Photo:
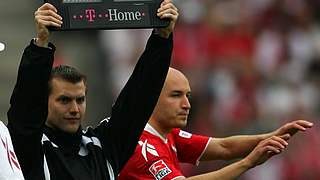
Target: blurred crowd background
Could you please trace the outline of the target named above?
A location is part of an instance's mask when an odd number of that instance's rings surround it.
[[[314,127],[306,133],[301,133],[290,140],[288,149],[280,155],[273,158],[266,163],[244,174],[240,180],[320,180],[320,138],[319,134],[320,102],[320,0],[174,0],[180,11],[180,17],[174,33],[174,53],[172,61],[172,66],[184,72],[189,79],[192,91],[192,110],[186,130],[194,133],[217,137],[222,137],[240,134],[255,134],[271,131],[289,121],[299,119],[306,119],[315,123]],[[52,41],[57,45],[56,64],[64,63],[76,66],[88,75],[89,88],[88,101],[88,112],[86,125],[94,125],[106,116],[110,115],[110,109],[117,95],[131,73],[138,57],[142,52],[151,31],[152,30],[123,30],[72,32],[54,32]],[[4,12],[0,12],[1,23],[0,32],[0,42],[6,43],[6,49],[0,53],[0,77],[1,85],[0,104],[1,120],[6,121],[6,114],[9,104],[9,98],[15,81],[18,64],[23,48],[34,35],[33,12],[42,2],[23,1],[21,7],[16,7],[21,11],[16,11],[10,6],[11,2],[0,2],[1,7],[9,7]],[[213,161],[215,162],[201,163],[198,167],[182,164],[184,173],[188,176],[216,170],[232,162]],[[5,22],[10,25],[4,27]]]

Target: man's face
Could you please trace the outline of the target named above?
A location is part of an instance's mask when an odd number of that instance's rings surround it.
[[[189,113],[191,107],[189,99],[191,92],[190,88],[189,83],[185,76],[179,72],[171,69],[169,72],[165,83],[160,96],[156,107],[155,108],[153,115],[158,122],[160,126],[167,129],[174,128],[181,128],[186,126]]]
[[[73,83],[57,78],[53,78],[51,82],[51,94],[49,94],[48,105],[48,115],[46,125],[50,127],[55,129],[59,129],[65,132],[71,133],[75,133],[78,129],[81,123],[81,122],[85,115],[86,105],[86,88],[83,81],[77,83]]]

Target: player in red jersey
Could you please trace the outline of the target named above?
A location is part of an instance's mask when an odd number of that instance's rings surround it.
[[[186,126],[188,114],[191,107],[189,100],[191,92],[188,80],[180,71],[170,68],[158,102],[149,120],[139,141],[134,154],[119,175],[119,180],[149,180],[153,179],[157,180],[204,179],[217,179],[221,180],[228,179],[235,179],[248,170],[263,163],[273,156],[281,153],[288,145],[288,139],[298,131],[305,131],[313,126],[313,123],[303,120],[298,120],[287,123],[276,130],[266,134],[233,136],[225,138],[214,138],[198,135],[194,135],[179,129]],[[227,160],[245,157],[234,163],[219,170],[191,177],[186,178],[182,173],[179,166],[179,162],[184,162],[196,164],[200,161],[217,160]]]

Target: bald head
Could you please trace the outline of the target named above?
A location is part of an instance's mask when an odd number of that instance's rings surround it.
[[[185,75],[180,71],[176,69],[170,67],[168,71],[168,72],[164,85],[163,90],[165,90],[166,88],[181,87],[178,85],[184,86],[186,88],[190,89],[189,82]],[[185,85],[181,85],[182,82]]]
[[[174,128],[180,128],[185,127],[191,106],[189,102],[189,99],[191,92],[188,80],[183,73],[173,68],[169,68],[169,70],[161,93],[157,104],[149,121],[149,122],[158,132],[162,134],[166,134],[170,132]]]

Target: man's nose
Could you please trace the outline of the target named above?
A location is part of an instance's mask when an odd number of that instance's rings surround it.
[[[191,107],[191,103],[190,105],[189,98],[188,97],[184,97],[182,103],[182,107],[185,109],[190,109]]]
[[[80,109],[78,104],[75,100],[71,102],[70,107],[70,112],[73,113],[77,113],[81,110]]]

